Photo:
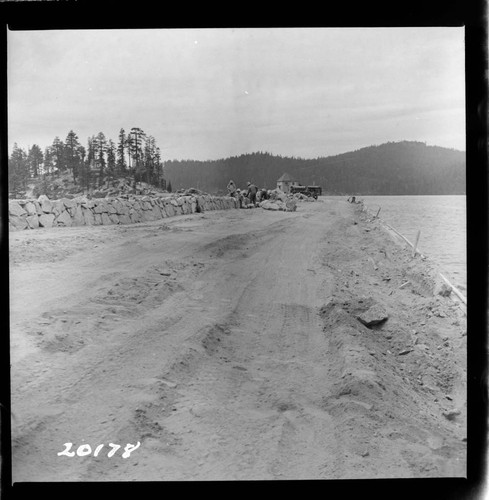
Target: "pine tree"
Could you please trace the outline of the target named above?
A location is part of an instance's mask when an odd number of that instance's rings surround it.
[[[76,184],[77,178],[79,176],[80,160],[79,152],[80,144],[77,135],[71,129],[66,138],[65,143],[65,158],[66,164],[68,169],[72,171],[74,184]]]
[[[84,146],[80,145],[78,149],[78,151],[81,164],[82,163],[85,161],[86,153],[86,148],[85,150]]]
[[[114,142],[110,139],[109,140],[107,144],[107,172],[109,180],[109,181],[114,178],[116,171],[116,150]]]
[[[53,158],[52,151],[51,147],[47,146],[44,151],[44,155],[43,172],[44,175],[50,175],[52,172],[54,168]]]
[[[28,151],[27,159],[29,168],[29,177],[37,178],[39,175],[43,161],[43,154],[41,148],[35,143]]]
[[[27,160],[27,153],[15,143],[8,163],[8,173],[9,191],[13,193],[14,197],[18,197],[21,191],[22,190],[26,191],[27,185],[27,181],[29,176],[29,172]]]
[[[103,132],[99,132],[95,139],[95,157],[99,167],[99,186],[103,185],[103,178],[105,170],[106,161],[104,156],[107,150],[107,141],[105,136]]]
[[[87,142],[86,159],[83,164],[83,175],[82,184],[88,193],[91,186],[91,177],[92,169],[95,165],[95,158],[96,152],[95,148],[96,144],[96,140],[94,136],[88,138]]]
[[[62,171],[66,169],[66,166],[64,160],[64,145],[62,141],[56,136],[51,147],[51,150],[54,163],[54,167],[57,171],[58,175]]]
[[[130,135],[128,135],[129,136],[126,136],[125,142],[124,144],[127,151],[128,159],[128,169],[131,173],[131,174],[135,173],[133,171],[131,159],[132,144],[132,140]]]
[[[125,176],[127,169],[127,165],[125,159],[125,153],[127,137],[126,138],[125,132],[123,128],[121,128],[118,136],[117,155],[116,170],[118,175]]]
[[[133,127],[130,132],[131,140],[130,142],[131,146],[131,155],[134,160],[134,169],[133,167],[135,181],[140,178],[144,167],[141,163],[142,151],[143,153],[142,145],[145,134],[143,130],[137,127]]]
[[[160,148],[156,146],[154,162],[155,160],[156,178],[156,185],[160,188],[161,188],[164,181],[163,165],[161,161],[161,155]]]
[[[144,150],[144,168],[146,171],[146,179],[148,184],[154,184],[156,181],[156,177],[155,160],[156,150],[155,139],[151,135],[147,135]]]

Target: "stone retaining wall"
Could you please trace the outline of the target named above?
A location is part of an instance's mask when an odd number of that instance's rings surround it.
[[[217,210],[239,208],[237,200],[229,197],[216,197],[208,195],[188,195],[164,197],[132,196],[113,198],[88,199],[84,197],[72,199],[49,200],[47,196],[42,195],[36,200],[9,200],[9,230],[37,229],[41,227],[126,224],[156,220],[177,215],[196,213],[198,205],[205,210]]]

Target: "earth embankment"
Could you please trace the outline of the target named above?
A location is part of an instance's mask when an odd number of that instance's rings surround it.
[[[296,212],[271,212],[260,209],[206,212],[135,225],[58,228],[13,233],[10,238],[13,481],[44,481],[298,479],[465,476],[465,362],[466,338],[465,316],[455,301],[435,294],[431,264],[415,257],[365,214],[344,200],[325,197],[314,203],[301,203]],[[69,441],[74,452],[84,443],[92,450],[104,444],[98,456],[58,455]],[[140,445],[126,459],[120,454],[127,443]],[[109,443],[121,444],[121,450],[109,457]]]

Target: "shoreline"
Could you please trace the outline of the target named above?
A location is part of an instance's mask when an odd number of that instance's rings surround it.
[[[466,195],[437,195],[413,196],[367,196],[363,198],[364,203],[368,210],[375,215],[380,208],[379,218],[413,242],[419,230],[421,234],[418,247],[422,253],[433,260],[444,274],[449,277],[451,282],[466,295],[467,291],[467,260],[465,240],[466,229],[465,206]],[[399,211],[401,205],[406,207],[404,214]],[[381,198],[385,198],[384,203]]]
[[[369,209],[364,207],[362,211],[366,213],[369,221],[373,222],[377,221],[386,232],[395,240],[402,242],[413,252],[413,258],[418,257],[423,261],[425,261],[432,267],[432,271],[434,274],[433,278],[434,283],[433,287],[439,287],[440,283],[440,279],[444,283],[450,288],[452,293],[446,293],[452,300],[460,306],[462,311],[466,314],[467,298],[443,273],[446,272],[442,265],[435,258],[423,254],[417,247],[417,245],[408,240],[402,233],[382,219],[372,213]]]

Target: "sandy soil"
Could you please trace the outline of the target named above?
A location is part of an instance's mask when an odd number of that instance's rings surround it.
[[[61,481],[290,479],[464,476],[466,464],[466,317],[456,301],[432,294],[432,266],[418,257],[413,260],[407,248],[356,206],[337,198],[323,198],[317,203],[300,203],[296,212],[271,212],[260,209],[210,212],[127,226],[60,228],[10,233],[11,341],[13,481]],[[376,303],[390,316],[384,323],[368,328],[356,318]],[[89,444],[93,453],[86,456],[59,456],[68,441],[75,452],[81,444]],[[124,446],[140,442],[140,446],[123,459]],[[110,458],[110,443],[122,445]],[[96,458],[93,451],[104,444]]]

